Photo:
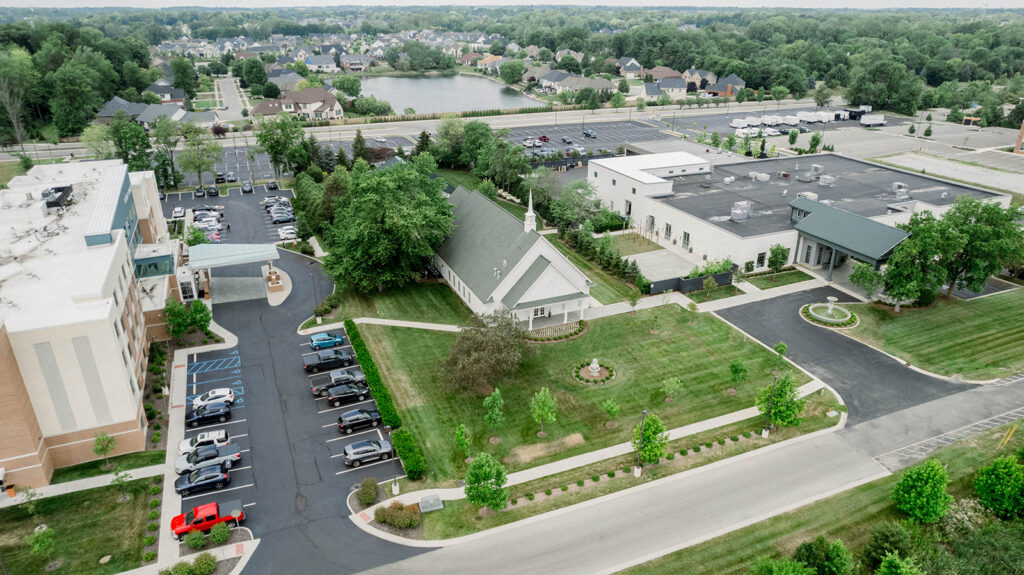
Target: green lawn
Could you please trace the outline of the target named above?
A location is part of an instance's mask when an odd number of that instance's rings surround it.
[[[1024,290],[1016,289],[1003,293],[969,301],[940,298],[934,307],[921,309],[903,308],[898,315],[885,308],[867,303],[848,306],[860,317],[860,325],[846,332],[851,336],[878,347],[920,368],[947,376],[959,374],[966,379],[983,380],[1004,377],[1024,371]]]
[[[71,573],[83,575],[101,575],[117,573],[139,567],[142,563],[143,538],[149,510],[147,490],[153,479],[143,479],[129,483],[128,490],[133,496],[127,503],[117,503],[121,491],[113,485],[39,500],[36,512],[38,520],[55,530],[55,544],[54,559],[63,559],[63,566],[53,573]],[[0,510],[0,552],[9,574],[43,573],[48,558],[32,556],[23,539],[32,532],[37,523],[20,505]],[[111,560],[104,566],[97,561],[105,555],[112,555]],[[163,527],[167,521],[160,520]]]
[[[518,372],[497,382],[505,401],[507,422],[498,432],[486,431],[480,422],[482,396],[472,392],[454,392],[443,386],[438,370],[456,336],[449,333],[369,325],[360,328],[393,395],[405,425],[419,436],[427,461],[428,479],[454,478],[464,470],[463,456],[456,453],[452,432],[460,422],[472,428],[472,450],[486,450],[502,458],[509,456],[508,469],[516,470],[627,441],[631,436],[631,424],[643,408],[655,412],[672,428],[752,406],[757,387],[769,382],[775,361],[767,351],[710,314],[691,314],[674,305],[591,321],[584,336],[555,344],[539,344],[531,347],[537,352],[525,360]],[[542,386],[548,386],[559,402],[558,421],[545,427],[549,438],[537,439],[538,426],[531,418],[527,407],[533,394]],[[599,386],[584,386],[571,377],[571,368],[595,356],[618,372],[615,380]],[[751,372],[750,380],[729,396],[729,362],[742,358]],[[665,403],[659,388],[671,377],[681,377],[687,386],[673,404]],[[621,405],[618,428],[605,428],[606,415],[599,405],[610,397]],[[489,445],[490,434],[501,438],[499,446]],[[798,385],[808,381],[804,374],[797,374]]]
[[[594,263],[581,256],[566,245],[556,236],[548,236],[548,240],[591,280],[596,284],[590,290],[589,294],[603,304],[609,304],[627,300],[632,289],[632,286],[616,276],[604,270]]]
[[[216,100],[210,99],[208,100],[202,100],[192,101],[193,105],[195,109],[204,108],[212,108],[217,106]]]
[[[105,469],[103,459],[62,468],[55,469],[50,483],[61,483],[94,476],[112,473],[119,466],[127,470],[161,464],[165,461],[165,451],[149,450],[122,455],[109,458],[111,469]]]
[[[638,234],[622,234],[612,236],[612,247],[619,250],[621,256],[626,256],[664,249],[662,246]]]
[[[702,303],[722,299],[745,293],[734,285],[730,285],[719,286],[711,290],[707,294],[702,290],[700,291],[690,292],[685,295],[696,303]]]
[[[341,321],[347,318],[370,317],[462,325],[466,323],[472,315],[471,311],[447,285],[442,283],[417,283],[401,289],[367,295],[360,294],[350,287],[342,289],[342,302],[332,315],[324,318],[324,323],[331,323]],[[311,320],[303,324],[303,329],[315,325],[315,321]]]
[[[470,190],[476,190],[481,180],[470,172],[461,170],[438,168],[436,173],[451,185],[456,187],[460,185]]]
[[[905,517],[892,504],[892,489],[903,474],[897,473],[789,512],[624,571],[632,575],[659,575],[663,573],[677,573],[719,575],[746,575],[750,566],[758,557],[790,555],[800,543],[822,535],[829,539],[840,538],[857,557],[869,538],[871,529],[881,521]],[[1024,438],[1016,434],[1008,445],[997,453],[996,447],[1009,425],[988,431],[978,437],[958,442],[937,452],[932,456],[948,466],[949,492],[958,498],[973,494],[973,480],[976,470],[988,464],[998,455],[1011,454],[1024,444]]]
[[[762,290],[791,284],[813,279],[811,276],[799,270],[793,270],[791,271],[784,271],[777,274],[771,274],[745,278],[747,282]]]
[[[25,174],[25,170],[21,167],[20,162],[16,161],[10,162],[0,162],[0,188],[6,187],[7,183],[14,177]]]

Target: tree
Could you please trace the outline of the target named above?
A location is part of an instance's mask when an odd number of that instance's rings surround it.
[[[734,387],[748,380],[749,370],[741,359],[736,359],[729,364],[729,368],[731,376],[731,382]]]
[[[935,290],[947,281],[947,270],[942,266],[943,254],[954,253],[962,243],[962,237],[950,232],[951,228],[927,211],[913,214],[907,223],[899,226],[911,234],[894,249],[888,261],[884,276],[885,287],[888,294],[895,302],[895,312],[899,313],[902,302],[918,298],[922,293]]]
[[[202,173],[212,171],[217,162],[221,161],[223,154],[222,146],[215,141],[211,135],[191,124],[185,124],[181,126],[184,139],[183,149],[178,156],[178,162],[184,171],[196,174],[200,187],[202,183]]]
[[[746,89],[742,89],[737,91],[735,95],[735,99],[736,103],[744,103],[747,99],[747,94]]]
[[[718,287],[716,280],[713,277],[709,276],[703,280],[702,285],[702,290],[704,294],[704,302],[710,301],[711,293],[714,289]]]
[[[101,457],[105,459],[104,468],[109,469],[112,467],[107,456],[116,448],[117,443],[116,439],[102,432],[94,435],[94,441],[93,452],[97,457]]]
[[[628,94],[630,89],[627,80],[621,79],[618,83],[617,88],[617,92],[624,94]]]
[[[430,133],[424,129],[419,135],[412,155],[417,155],[429,151],[431,146],[431,140]]]
[[[48,562],[52,561],[52,556],[55,546],[55,531],[51,528],[44,529],[35,531],[24,538],[26,544],[30,546],[32,556],[45,556]]]
[[[187,308],[183,304],[173,297],[168,297],[165,303],[164,314],[164,319],[167,324],[170,337],[179,338],[189,331],[189,316]]]
[[[209,243],[209,239],[203,230],[194,225],[189,225],[185,232],[184,240],[186,244],[191,247],[196,245]]]
[[[823,132],[814,132],[811,136],[809,142],[808,149],[808,153],[816,153],[821,145],[823,140]]]
[[[660,389],[666,396],[668,398],[674,399],[677,394],[683,389],[683,383],[678,377],[674,377],[667,380]]]
[[[877,109],[886,109],[906,115],[914,115],[921,99],[923,81],[914,74],[905,64],[890,57],[880,57],[872,59],[865,67],[855,68],[850,78],[845,94],[849,105],[871,105]]]
[[[484,506],[496,511],[500,510],[506,507],[510,490],[507,486],[507,472],[504,466],[491,454],[482,451],[469,465],[465,479],[465,486],[466,500],[473,504]]]
[[[768,267],[773,271],[772,282],[776,281],[775,275],[785,266],[789,258],[789,249],[779,244],[772,244],[770,248],[768,260]]]
[[[437,154],[439,163],[444,162],[449,164],[449,167],[454,168],[459,161],[463,151],[463,144],[465,136],[465,127],[463,121],[457,115],[446,115],[442,117],[441,123],[438,129],[438,137]]]
[[[368,162],[370,161],[369,149],[367,145],[364,137],[361,132],[361,129],[357,129],[357,131],[353,141],[351,149],[352,155],[352,160],[353,164],[357,160],[362,159]]]
[[[510,373],[515,373],[529,349],[525,341],[525,332],[514,316],[507,312],[497,311],[493,313],[476,317],[471,326],[460,332],[449,353],[449,358],[441,365],[441,371],[448,383],[453,389],[472,390],[482,388]],[[493,399],[492,407],[496,405],[503,406],[503,402]]]
[[[664,456],[666,447],[668,443],[668,433],[664,424],[656,414],[650,413],[644,418],[642,426],[638,424],[634,429],[634,436],[631,442],[641,461],[649,463],[656,463]]]
[[[983,202],[966,194],[957,198],[953,206],[942,218],[941,225],[945,232],[944,237],[954,236],[955,240],[942,242],[940,249],[940,265],[945,271],[945,276],[948,283],[947,295],[951,295],[955,286],[977,292],[982,291],[989,276],[999,273],[1007,263],[1020,259],[1024,254],[1024,237],[1019,226],[1020,211],[1015,207],[1004,208],[995,202]]]
[[[647,105],[646,100],[642,99],[644,98],[639,98],[636,102],[636,107],[637,111],[643,111],[646,109]]]
[[[931,137],[933,133],[932,126],[933,125],[929,124],[923,133],[923,136],[927,138],[927,137]]]
[[[96,87],[100,82],[99,74],[82,63],[70,58],[54,72],[47,75],[46,84],[53,86],[49,103],[53,121],[59,136],[64,137],[76,135],[86,127],[103,102],[103,97]]]
[[[574,229],[591,218],[598,212],[599,202],[593,185],[586,181],[580,180],[567,185],[557,200],[551,202],[550,207],[551,218],[561,229]]]
[[[520,60],[509,60],[501,64],[499,68],[499,75],[506,84],[511,85],[518,83],[522,80],[522,77],[525,70],[525,64]]]
[[[254,58],[246,59],[242,72],[242,77],[246,86],[252,89],[257,86],[261,87],[267,83],[268,79],[264,64],[260,59]]]
[[[799,131],[794,129],[789,131],[788,137],[788,141],[790,146],[795,145],[799,136]]]
[[[1008,520],[1024,515],[1024,467],[1012,456],[1005,456],[996,459],[992,464],[979,470],[975,480],[975,491],[982,505],[993,512],[998,517]]]
[[[179,124],[162,115],[157,118],[152,127],[151,134],[159,152],[166,156],[168,172],[163,182],[157,182],[165,188],[172,188],[177,187],[182,178],[174,162],[174,154],[177,146],[183,135]]]
[[[816,90],[815,93],[814,98],[816,106],[820,108],[828,106],[831,101],[832,93],[830,89],[822,87]]]
[[[610,105],[614,108],[620,108],[625,106],[626,102],[625,95],[620,92],[616,92],[610,99]]]
[[[775,85],[770,89],[772,99],[778,102],[785,98],[790,92],[789,88],[785,86],[781,85]]]
[[[640,291],[635,287],[630,290],[627,296],[632,312],[635,316],[636,307],[642,295]]]
[[[105,160],[114,158],[116,152],[112,141],[111,140],[109,126],[104,124],[90,124],[83,132],[80,139],[82,143],[90,153],[93,158],[99,160]]]
[[[620,410],[620,405],[613,398],[608,398],[601,404],[601,408],[602,408],[611,420],[616,418]]]
[[[336,165],[340,167],[351,168],[351,163],[343,147],[339,146],[336,158]]]
[[[853,557],[841,540],[827,541],[824,536],[819,536],[813,540],[801,543],[794,552],[793,559],[808,567],[817,575],[851,575],[854,567]]]
[[[894,488],[893,499],[897,507],[915,521],[923,523],[931,523],[943,517],[949,509],[954,498],[946,492],[948,477],[944,466],[936,460],[932,459],[907,471]]]
[[[23,143],[27,136],[24,115],[24,87],[16,85],[8,77],[0,77],[0,105],[4,110],[16,143],[24,153]]]
[[[867,298],[870,300],[878,289],[884,284],[884,279],[882,274],[875,270],[873,266],[862,262],[854,262],[852,271],[850,275],[850,281],[865,292]]]
[[[265,98],[272,99],[277,98],[281,95],[281,90],[277,84],[268,81],[263,87],[262,94]]]
[[[799,425],[801,421],[800,415],[807,401],[798,397],[798,391],[793,379],[792,372],[788,371],[779,376],[772,393],[773,385],[769,384],[759,389],[756,405],[762,414],[767,416],[770,425],[794,426]]]
[[[117,156],[127,164],[129,171],[143,171],[151,169],[150,139],[143,127],[133,122],[126,112],[118,111],[111,120],[109,126],[109,134]]]
[[[914,124],[910,124],[908,128],[908,133],[912,135],[915,134],[916,130]]]
[[[671,105],[671,99],[669,95],[665,93],[661,93],[658,97],[656,101],[656,105],[661,106],[666,106]]]
[[[483,400],[483,406],[486,411],[484,416],[484,420],[491,428],[498,428],[505,422],[504,407],[504,402],[500,390],[496,388],[488,397]]]
[[[874,575],[927,575],[911,557],[901,558],[899,554],[894,552],[885,556]]]
[[[557,65],[558,69],[571,73],[582,74],[582,67],[579,60],[569,55],[564,55]]]
[[[544,423],[551,423],[556,421],[557,403],[556,398],[551,395],[550,390],[546,387],[542,387],[532,398],[530,404],[531,414],[533,418],[541,427],[541,433],[544,434]]]
[[[343,75],[333,80],[332,85],[335,89],[340,90],[348,96],[352,98],[358,97],[361,91],[361,81],[359,77],[351,75]]]
[[[17,487],[16,491],[21,494],[22,500],[21,506],[23,506],[25,511],[35,519],[40,494],[36,490],[31,487]],[[36,521],[38,524],[38,520],[36,517]]]
[[[750,575],[815,575],[815,571],[807,567],[803,564],[792,559],[787,558],[773,559],[766,557],[762,557],[756,561],[750,570]]]
[[[194,99],[197,93],[195,78],[195,72],[191,61],[185,58],[176,58],[171,61],[171,74],[174,78],[173,87],[183,89],[189,99]]]
[[[116,485],[121,493],[121,500],[128,500],[128,495],[126,489],[128,484],[132,478],[131,473],[125,470],[122,466],[118,466],[111,480],[111,485]]]
[[[875,526],[871,533],[869,541],[863,551],[865,562],[870,569],[876,569],[888,554],[895,553],[909,555],[912,548],[912,541],[911,536],[907,529],[900,523],[892,521],[885,521]]]
[[[786,343],[780,341],[772,348],[776,353],[776,370],[780,370],[783,363],[784,357],[788,351],[788,347]]]
[[[188,321],[190,328],[194,328],[204,332],[208,329],[209,325],[212,320],[212,314],[210,308],[201,301],[192,301],[188,307]]]
[[[445,184],[443,180],[430,178],[436,170],[436,164],[430,154],[421,154],[408,163],[398,165],[386,170],[369,170],[364,162],[356,160],[347,197],[336,212],[337,221],[325,231],[324,239],[330,253],[323,267],[337,281],[350,284],[362,293],[400,287],[418,279],[420,272],[431,260],[436,250],[451,232],[453,216],[450,205],[442,195]]]
[[[331,225],[334,221],[336,210],[342,205],[350,187],[350,180],[348,170],[343,166],[338,166],[329,177],[324,180],[323,185],[323,190],[320,202],[319,211],[319,219],[322,224]],[[328,152],[331,148],[327,148]]]
[[[257,139],[260,149],[268,155],[276,177],[281,178],[282,168],[291,169],[291,165],[288,153],[301,142],[303,137],[303,130],[299,121],[287,113],[281,112],[271,119],[263,120]]]
[[[470,455],[468,433],[465,424],[460,423],[456,428],[455,433],[455,439],[456,447],[465,453],[467,459]]]

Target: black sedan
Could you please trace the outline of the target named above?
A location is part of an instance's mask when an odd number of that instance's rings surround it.
[[[277,182],[273,180],[267,182],[266,187],[267,191],[278,190],[278,186]]]
[[[381,424],[382,419],[378,411],[374,411],[359,409],[343,413],[338,419],[338,423],[339,431],[346,434],[350,434],[357,429],[368,427],[376,427]]]
[[[211,489],[221,489],[230,483],[230,474],[227,469],[219,465],[201,468],[190,473],[179,477],[175,482],[175,490],[179,495],[186,496],[193,492],[201,491]]]
[[[329,404],[335,407],[339,407],[345,404],[362,401],[370,395],[368,388],[360,386],[347,384],[333,386],[327,389],[326,397]]]
[[[188,413],[185,419],[186,426],[196,427],[202,424],[217,422],[222,423],[231,419],[231,410],[230,405],[224,402],[213,402],[215,403],[206,404],[194,409]]]

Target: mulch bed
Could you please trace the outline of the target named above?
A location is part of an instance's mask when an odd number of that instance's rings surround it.
[[[213,544],[207,536],[207,544],[202,548],[198,550],[194,550],[189,547],[183,542],[179,543],[179,556],[185,556],[210,550],[217,547],[221,547],[251,540],[252,538],[248,530],[242,529],[232,529],[228,541],[220,545]]]

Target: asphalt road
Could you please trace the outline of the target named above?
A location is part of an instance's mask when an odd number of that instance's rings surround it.
[[[971,389],[974,385],[950,383],[906,368],[897,361],[839,333],[810,325],[799,316],[799,310],[804,304],[824,302],[827,296],[836,296],[840,302],[850,300],[849,296],[832,288],[819,288],[735,307],[716,312],[723,318],[769,346],[781,341],[788,345],[788,358],[837,390],[849,408],[849,424],[854,425],[937,399]]]
[[[233,78],[228,77],[217,80],[218,89],[220,90],[223,103],[229,109],[218,111],[218,117],[222,122],[233,121],[244,119],[241,112],[243,106],[239,92]]]

